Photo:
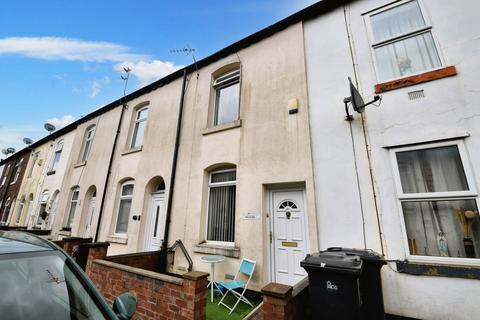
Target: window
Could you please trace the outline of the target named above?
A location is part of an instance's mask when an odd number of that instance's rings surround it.
[[[373,40],[373,50],[377,68],[379,79],[383,81],[423,72],[441,67],[442,64],[431,31],[432,27],[428,23],[417,0],[411,1],[404,1],[400,4],[377,13],[370,15],[370,21],[371,33]]]
[[[30,168],[29,169],[28,178],[32,177],[33,172],[35,168],[36,163],[39,157],[39,152],[36,152],[32,154],[32,163]]]
[[[61,140],[57,143],[55,150],[53,158],[50,169],[50,171],[55,171],[57,168],[60,161],[61,155],[63,148],[64,142],[65,141]]]
[[[94,126],[88,129],[85,136],[85,139],[82,152],[81,155],[81,162],[83,162],[87,160],[91,149],[95,132],[96,127]]]
[[[207,229],[207,241],[223,242],[230,243],[234,243],[235,223],[235,212],[236,190],[236,170],[224,170],[213,172],[209,175],[209,193],[208,206]]]
[[[215,93],[214,115],[213,124],[216,125],[232,122],[238,119],[239,115],[239,105],[240,83],[240,70],[236,69],[220,76],[214,80],[213,86]]]
[[[11,184],[15,184],[17,181],[20,175],[22,167],[23,159],[19,159],[21,160],[16,164],[15,165],[14,169],[15,171],[13,179],[11,183]]]
[[[72,188],[72,193],[71,198],[69,211],[68,216],[65,227],[71,227],[72,225],[76,209],[78,205],[79,199],[79,188],[74,188],[73,190]]]
[[[25,205],[25,201],[23,198],[19,204],[19,207],[16,219],[16,221],[15,221],[17,225],[21,222],[20,221],[23,211]]]
[[[467,258],[480,258],[480,222],[476,199],[476,193],[472,186],[472,179],[465,165],[463,144],[442,143],[426,147],[401,149],[395,151],[395,165],[397,169],[397,187],[403,215],[407,241],[410,255],[444,257]]]
[[[49,194],[48,191],[44,191],[42,194],[40,201],[40,206],[39,210],[36,224],[39,225],[40,225],[43,223],[44,219],[44,212],[46,212],[47,206],[47,202]],[[77,197],[78,199],[78,194]]]
[[[128,223],[129,217],[132,201],[134,186],[133,182],[129,181],[122,184],[120,194],[119,202],[117,219],[115,229],[115,234],[123,234],[127,233]]]
[[[3,177],[1,183],[0,187],[1,186],[3,186],[4,185],[6,181],[6,177],[10,168],[10,166],[9,164],[3,174]]]
[[[0,219],[0,223],[1,225],[5,225],[7,223],[8,219],[9,212],[10,212],[11,199],[9,196],[6,201],[3,210],[3,212]]]
[[[148,115],[149,109],[146,107],[139,109],[136,114],[133,132],[131,144],[130,148],[134,148],[139,147],[143,145],[144,134],[147,122]]]

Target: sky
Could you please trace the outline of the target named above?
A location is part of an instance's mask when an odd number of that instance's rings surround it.
[[[0,150],[11,146],[18,150],[24,147],[22,139],[27,137],[36,141],[47,134],[43,126],[47,121],[59,128],[122,96],[124,83],[120,76],[124,65],[132,69],[127,92],[132,92],[192,62],[192,58],[182,53],[173,53],[172,50],[188,47],[194,48],[196,58],[201,59],[317,1],[315,0],[244,0],[240,1],[224,0],[75,0],[63,1],[57,0],[19,0],[3,2],[0,11]]]

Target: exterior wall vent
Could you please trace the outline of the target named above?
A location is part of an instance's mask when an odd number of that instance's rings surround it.
[[[416,91],[408,92],[408,96],[410,100],[414,100],[418,99],[423,98],[425,97],[424,92],[424,90],[418,90]]]

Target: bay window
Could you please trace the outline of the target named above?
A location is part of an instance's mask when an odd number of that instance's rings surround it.
[[[236,170],[224,170],[212,172],[209,176],[208,197],[207,230],[207,235],[206,240],[215,242],[230,243],[234,243],[235,225],[236,186]]]
[[[370,15],[370,24],[373,50],[379,79],[383,81],[423,72],[441,67],[442,63],[433,38],[431,30],[432,28],[423,14],[418,0],[411,0],[409,1],[403,1],[396,5]]]
[[[410,255],[458,258],[480,258],[480,221],[477,204],[477,195],[467,163],[463,143],[443,143],[417,147],[398,149],[393,152],[399,198],[403,215],[406,243]]]

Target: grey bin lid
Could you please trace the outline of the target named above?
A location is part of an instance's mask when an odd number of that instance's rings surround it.
[[[353,254],[359,256],[365,263],[378,264],[385,265],[386,263],[385,259],[378,253],[370,249],[361,249],[347,248],[335,247],[331,247],[326,250],[326,251],[331,252],[344,252]]]
[[[363,261],[359,256],[352,253],[339,251],[321,251],[323,252],[307,255],[306,258],[299,264],[307,271],[312,270],[321,271],[321,270],[333,272],[345,273],[360,274],[362,271],[363,265]]]

